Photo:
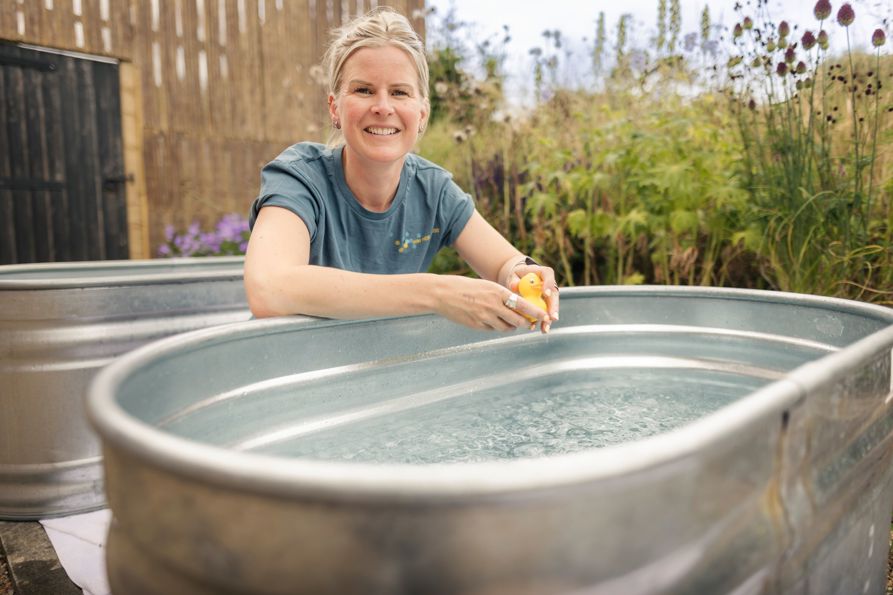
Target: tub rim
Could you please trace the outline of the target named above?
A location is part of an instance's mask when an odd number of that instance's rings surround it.
[[[31,291],[119,286],[136,286],[162,283],[185,283],[208,280],[234,280],[243,278],[244,256],[208,256],[126,260],[86,261],[11,264],[0,267],[0,291],[15,290],[27,290]],[[81,277],[71,272],[96,270],[97,274],[90,277]],[[135,269],[127,274],[102,274],[101,270],[113,271]],[[33,273],[48,275],[36,278],[14,278],[16,274],[29,275]],[[54,270],[67,271],[68,275],[56,277],[49,276]],[[161,267],[175,270],[152,271]],[[217,270],[197,270],[211,266]]]
[[[317,319],[307,327],[307,317],[288,317],[240,322],[190,332],[156,341],[118,358],[95,377],[88,388],[87,413],[105,448],[120,448],[146,462],[187,478],[277,497],[323,497],[344,500],[372,498],[386,500],[450,500],[547,489],[617,477],[679,460],[755,422],[778,415],[796,405],[817,382],[816,377],[828,380],[842,374],[852,364],[893,348],[893,312],[881,306],[837,298],[761,290],[668,286],[599,286],[562,289],[562,298],[579,299],[634,294],[756,301],[831,308],[888,322],[886,327],[830,354],[804,364],[753,393],[679,428],[632,442],[562,455],[475,463],[415,465],[405,464],[379,464],[293,459],[227,449],[172,435],[132,416],[119,406],[114,396],[123,381],[142,364],[170,356],[178,351],[237,337],[356,323],[352,321]]]

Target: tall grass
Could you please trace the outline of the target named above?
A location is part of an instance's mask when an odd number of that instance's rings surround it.
[[[890,123],[880,106],[889,102],[890,58],[879,54],[885,40],[876,34],[876,55],[858,54],[851,49],[850,28],[856,15],[849,4],[842,5],[832,21],[830,3],[820,1],[816,6],[816,25],[795,38],[789,23],[767,21],[759,3],[753,19],[743,20],[732,32],[736,54],[730,60],[729,106],[737,121],[744,148],[744,177],[751,199],[748,229],[744,235],[748,247],[762,258],[762,274],[772,286],[791,291],[811,292],[888,301],[893,275],[893,254],[890,247],[890,225],[883,213],[890,210],[889,168],[882,167],[884,154],[889,149]],[[833,26],[847,39],[843,55],[828,56],[826,36]]]

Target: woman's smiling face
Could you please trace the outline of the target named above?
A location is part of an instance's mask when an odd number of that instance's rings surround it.
[[[358,49],[348,58],[343,67],[342,85],[337,96],[329,96],[329,110],[333,121],[339,122],[350,155],[362,162],[391,163],[402,159],[415,145],[421,127],[428,115],[427,105],[419,90],[419,78],[412,60],[403,50],[391,45]]]

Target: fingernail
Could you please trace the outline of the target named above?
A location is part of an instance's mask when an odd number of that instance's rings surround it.
[[[558,321],[559,319],[559,317],[557,313],[553,313],[551,316],[553,320]]]
[[[548,333],[550,330],[550,324],[545,324],[544,323],[543,328],[544,333]]]

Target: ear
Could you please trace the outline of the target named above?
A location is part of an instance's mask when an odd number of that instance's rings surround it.
[[[328,108],[330,117],[333,121],[339,119],[337,111],[338,108],[336,100],[334,95],[330,94],[328,96]]]
[[[427,97],[423,102],[420,113],[421,118],[420,121],[420,128],[423,130],[427,129],[428,121],[428,117],[430,113],[430,103]]]

